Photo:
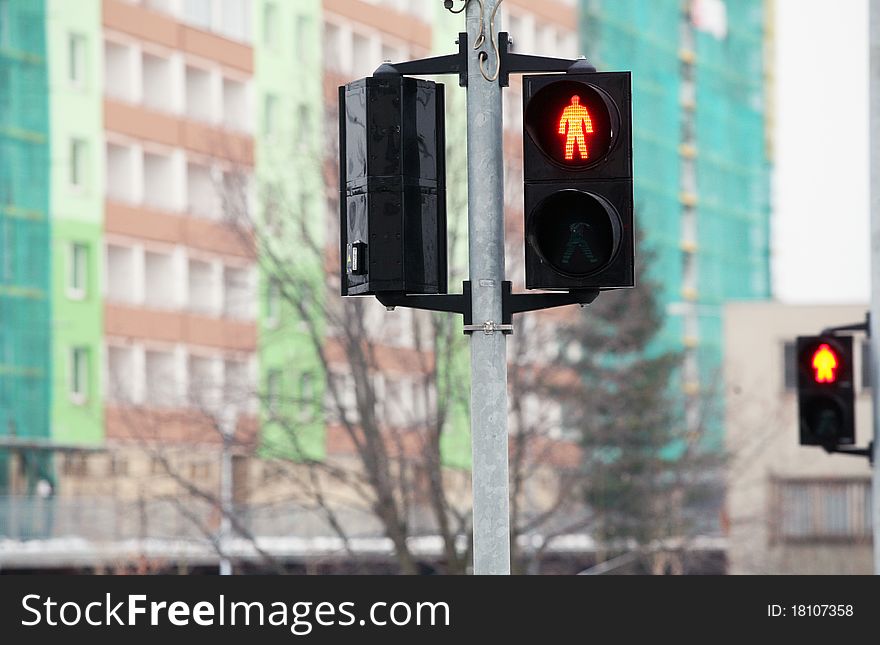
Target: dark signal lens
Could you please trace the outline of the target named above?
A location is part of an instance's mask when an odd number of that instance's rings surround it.
[[[602,198],[578,190],[564,190],[552,194],[539,203],[530,216],[528,228],[528,240],[540,257],[557,272],[572,277],[588,276],[606,267],[615,256],[621,239],[621,229],[619,217],[612,207]]]

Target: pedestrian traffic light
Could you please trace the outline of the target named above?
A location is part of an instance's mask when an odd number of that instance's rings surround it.
[[[634,260],[631,119],[631,81],[629,72],[528,75],[523,77],[523,147],[526,287],[530,289],[630,288],[634,283]]]
[[[853,345],[851,336],[820,335],[816,336],[798,337],[796,346],[799,423],[800,429],[800,444],[830,447],[853,444],[855,440],[853,371]]]
[[[444,93],[442,84],[395,75],[359,79],[339,88],[340,154],[340,239],[341,291],[343,296],[388,293],[433,294],[447,292],[445,179]]]

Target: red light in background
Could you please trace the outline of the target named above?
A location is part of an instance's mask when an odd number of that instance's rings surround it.
[[[587,159],[589,155],[585,137],[586,133],[593,133],[592,121],[588,111],[580,102],[580,96],[575,95],[571,97],[571,103],[564,108],[558,124],[558,133],[565,136],[565,160],[574,160],[574,152],[576,143],[581,160]]]
[[[837,375],[836,371],[839,366],[839,362],[836,354],[827,343],[823,343],[813,353],[811,365],[812,369],[815,370],[814,379],[817,383],[833,383],[837,380]]]

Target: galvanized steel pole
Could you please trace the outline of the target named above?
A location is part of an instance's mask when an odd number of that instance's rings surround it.
[[[489,56],[483,63],[483,69],[490,78],[495,73],[497,49],[491,45],[500,28],[500,17],[495,14],[494,33],[490,33],[490,19],[501,0],[484,0],[482,13],[479,2],[469,2],[466,14],[468,39],[467,112],[469,271],[472,288],[472,315],[475,326],[487,324],[487,331],[476,331],[471,334],[471,402],[474,568],[474,574],[510,574],[510,548],[508,458],[506,338],[501,331],[491,331],[491,325],[502,323],[502,284],[504,278],[503,156],[502,143],[502,93],[498,81],[487,80],[480,68],[479,51],[485,51]],[[480,33],[485,33],[485,41],[478,51],[472,48]]]

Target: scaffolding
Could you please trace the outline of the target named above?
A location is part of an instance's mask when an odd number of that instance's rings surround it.
[[[731,299],[761,299],[770,297],[769,264],[769,165],[766,133],[765,0],[581,0],[581,34],[586,55],[600,69],[628,69],[633,71],[634,177],[636,219],[655,258],[648,274],[660,285],[659,300],[668,313],[657,347],[685,353],[683,372],[685,391],[692,395],[719,381],[722,352],[722,304]]]
[[[36,0],[0,0],[0,435],[32,438],[49,436],[50,392],[50,302],[49,295],[50,263],[48,93],[44,2]],[[7,491],[14,469],[30,489],[39,477],[48,477],[48,458],[44,451],[16,451],[14,460],[9,450],[0,451],[0,493]]]

